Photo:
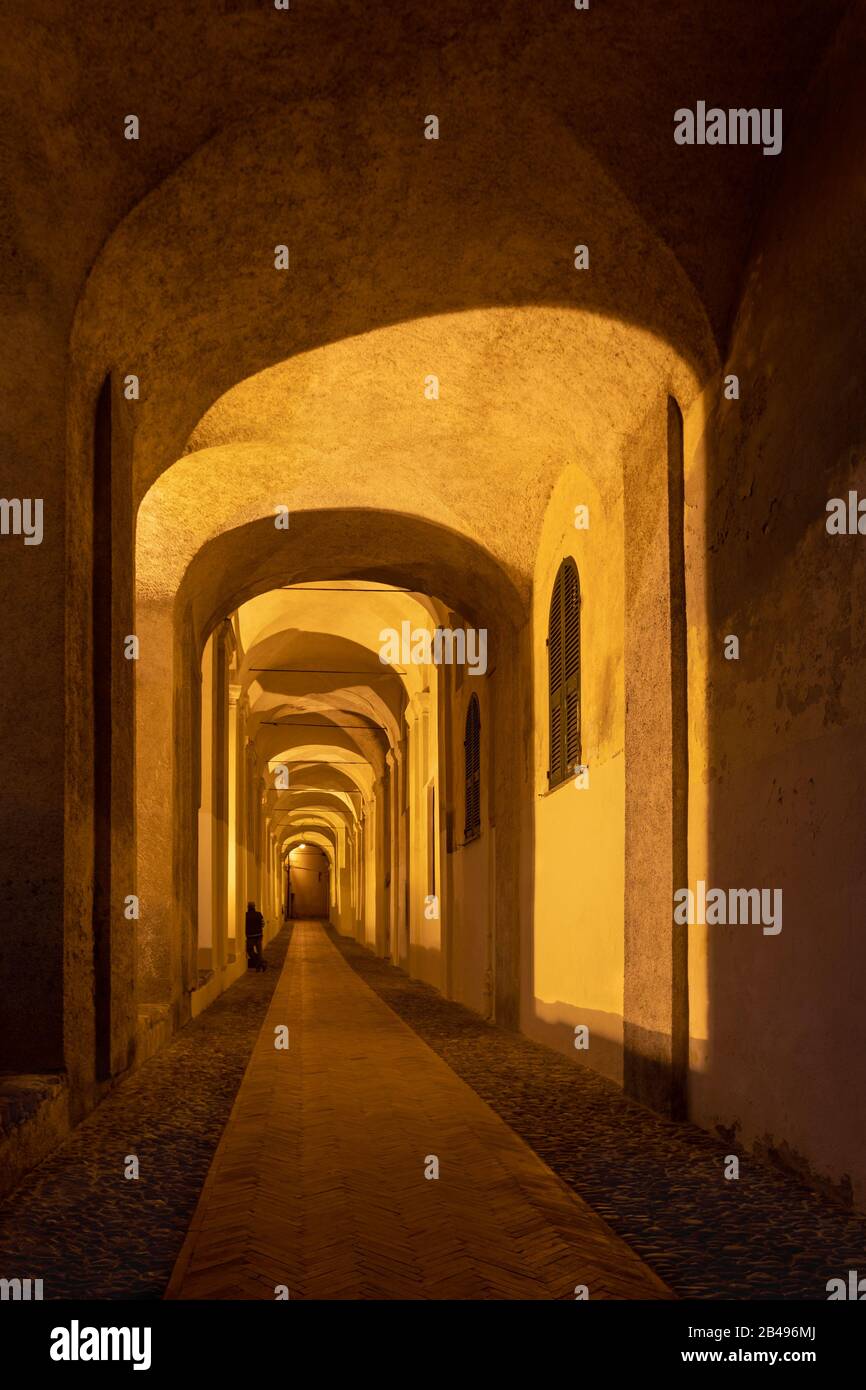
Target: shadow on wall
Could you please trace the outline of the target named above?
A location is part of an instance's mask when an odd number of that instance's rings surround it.
[[[739,401],[726,400],[715,387],[703,439],[707,484],[708,746],[691,779],[708,790],[707,859],[689,869],[709,887],[782,890],[782,930],[766,935],[762,923],[689,928],[694,999],[706,992],[705,1015],[693,1018],[691,1108],[696,1119],[794,1170],[847,1203],[866,1203],[866,1111],[857,1102],[866,1050],[866,1014],[862,1004],[866,954],[861,911],[866,891],[866,632],[862,597],[866,590],[866,537],[827,533],[827,502],[854,489],[866,497],[866,385],[852,364],[863,360],[864,241],[849,234],[866,220],[866,128],[861,97],[866,14],[853,6],[808,96],[769,215],[760,229],[725,373],[739,373]],[[739,639],[739,658],[725,657],[731,635]]]
[[[623,1021],[621,1016],[570,1004],[562,1001],[546,1002],[536,998],[534,1017],[530,1034],[532,1038],[587,1065],[621,1085],[623,1080]]]

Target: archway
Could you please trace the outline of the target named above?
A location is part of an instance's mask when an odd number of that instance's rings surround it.
[[[5,546],[7,750],[3,1058],[17,1072],[59,1076],[74,1119],[206,1000],[242,964],[241,921],[247,884],[276,907],[285,838],[307,831],[330,857],[334,926],[461,1000],[569,1052],[575,1026],[590,1026],[593,1064],[650,1104],[676,1112],[690,1066],[692,1114],[796,1151],[844,1186],[858,1148],[844,1115],[846,1075],[826,1060],[858,1053],[862,1012],[834,1008],[863,855],[857,827],[862,656],[846,595],[860,593],[854,543],[826,546],[825,501],[856,483],[863,409],[848,368],[860,349],[849,222],[861,192],[856,64],[863,6],[828,0],[781,31],[770,11],[735,0],[737,44],[675,0],[660,18],[625,0],[631,78],[618,81],[623,46],[563,5],[540,17],[517,2],[438,12],[407,0],[393,30],[359,3],[323,1],[314,22],[290,28],[272,8],[183,6],[115,28],[88,16],[53,39],[51,117],[69,136],[44,150],[29,96],[16,97],[6,152],[19,187],[11,220],[8,463],[46,507],[45,547]],[[670,889],[688,878],[742,881],[752,871],[784,886],[793,910],[775,955],[709,934],[670,935]],[[428,661],[374,679],[375,642],[310,598],[314,585],[343,585],[387,627],[473,627],[491,637],[488,669],[461,677]],[[553,787],[544,611],[563,563],[580,573],[584,792],[560,755]],[[786,158],[767,162],[756,149],[683,148],[670,136],[684,78],[697,91],[732,93],[767,83],[767,102],[786,113]],[[785,1063],[813,995],[831,1020],[824,1046],[796,1076]],[[148,95],[139,143],[124,141],[116,116],[130,70]],[[756,1039],[732,1006],[746,992],[766,1000],[773,1026]],[[37,31],[11,23],[12,68],[41,53]],[[737,1074],[757,1059],[763,1082],[742,1105]],[[420,92],[441,121],[441,140],[424,139]],[[82,103],[77,73],[100,72],[100,90]],[[732,665],[720,638],[743,640],[743,665]],[[307,659],[304,686],[274,670]],[[471,728],[481,731],[470,773],[461,774]],[[426,49],[447,31],[447,71]],[[776,833],[761,835],[767,782]],[[202,36],[215,82],[202,78]],[[35,950],[38,979],[19,966]],[[298,624],[282,605],[307,605]]]
[[[292,918],[298,917],[327,919],[330,905],[330,866],[324,850],[302,841],[291,849],[287,857],[288,863],[288,916]]]
[[[407,817],[393,788],[406,782],[391,730],[376,795],[358,800],[367,858],[359,860],[355,830],[347,824],[347,870],[354,913],[374,947],[513,1027],[538,1010],[519,963],[533,958],[533,771],[522,753],[535,736],[532,606],[539,544],[552,495],[571,455],[620,525],[608,558],[614,567],[640,537],[642,518],[668,504],[658,485],[667,463],[655,426],[671,391],[688,401],[715,354],[701,305],[670,254],[603,178],[607,217],[616,206],[620,264],[628,267],[628,294],[616,276],[599,285],[534,270],[518,304],[507,282],[486,278],[465,301],[436,304],[424,314],[406,284],[354,334],[335,322],[330,333],[292,340],[259,293],[256,334],[236,333],[241,350],[229,369],[215,345],[192,398],[163,409],[163,358],[147,363],[151,389],[139,412],[130,460],[138,509],[136,628],[150,657],[138,673],[139,784],[150,789],[173,777],[171,829],[161,799],[146,792],[138,815],[142,898],[150,901],[139,957],[140,998],[180,1021],[194,975],[190,945],[197,899],[187,860],[200,773],[194,753],[200,654],[212,631],[243,605],[285,585],[365,581],[411,590],[447,622],[449,613],[490,634],[498,715],[482,712],[492,757],[485,780],[491,833],[469,848],[453,832],[456,809],[454,719],[441,717],[439,697],[409,701],[410,716],[431,758],[446,749],[448,788],[429,777]],[[148,241],[154,228],[130,221],[99,264],[79,324],[81,345],[100,327],[91,310],[118,272],[128,239]],[[472,911],[437,919],[441,897],[464,902],[469,883],[497,922],[482,952],[448,950],[449,933],[471,930]],[[414,856],[428,864],[421,922],[415,941],[405,925],[417,907],[401,868]],[[637,681],[642,663],[634,643],[622,675]],[[676,330],[665,330],[661,301],[677,301]],[[207,157],[185,171],[193,183],[210,177]],[[182,296],[186,282],[182,250],[171,273]],[[358,711],[357,696],[343,693],[342,721]],[[153,327],[136,324],[141,362]],[[307,714],[327,694],[320,689],[307,693]],[[662,821],[645,858],[657,862]],[[258,766],[260,806],[272,795]],[[520,428],[501,401],[519,402]],[[646,301],[635,304],[634,283],[648,286]],[[641,960],[642,921],[631,961]],[[177,353],[203,349],[176,341]],[[639,439],[642,465],[630,465]],[[123,338],[133,324],[113,326]]]

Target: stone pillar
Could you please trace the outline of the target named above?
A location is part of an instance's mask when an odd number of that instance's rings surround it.
[[[229,809],[228,748],[229,740],[228,717],[228,657],[224,625],[214,633],[213,663],[212,783],[213,817],[212,865],[213,877],[212,899],[213,907],[212,925],[213,970],[220,973],[225,967],[227,955],[228,915],[228,834]]]
[[[214,850],[213,757],[215,737],[214,732],[214,677],[216,666],[214,655],[214,637],[210,637],[205,647],[202,659],[201,697],[200,705],[201,717],[199,776],[197,895],[197,965],[199,970],[215,969],[214,924],[214,889],[215,883]]]
[[[246,744],[245,763],[245,843],[244,847],[245,875],[245,891],[246,901],[256,901],[255,858],[255,837],[257,786],[257,757],[254,743],[249,739]]]
[[[253,897],[258,909],[264,912],[262,876],[262,801],[264,789],[264,781],[257,775],[253,785],[253,813],[252,836],[253,858],[252,869]]]
[[[529,984],[532,934],[532,879],[533,793],[528,752],[534,744],[529,689],[531,659],[528,626],[517,632],[505,628],[496,634],[496,663],[489,677],[490,701],[488,715],[488,784],[492,791],[493,805],[488,824],[489,852],[494,856],[493,979],[494,1017],[502,1026],[516,1030],[520,1025],[521,958],[526,961],[525,981]]]
[[[355,866],[355,829],[353,828],[347,841],[347,865],[350,885],[349,904],[349,925],[348,934],[354,935],[357,917],[357,888]]]
[[[271,818],[267,815],[266,822],[266,868],[268,911],[267,916],[272,925],[279,915],[278,908],[279,896],[278,891],[274,835],[271,825]]]
[[[274,903],[275,899],[274,886],[273,840],[270,824],[270,817],[266,815],[265,820],[263,860],[264,899],[265,904],[263,910],[267,925],[273,922],[274,914]]]
[[[382,778],[379,783],[381,789],[378,820],[379,832],[379,842],[377,852],[378,903],[377,908],[381,946],[380,954],[385,958],[391,958],[391,868],[390,855],[392,802],[391,793],[391,766],[386,762]]]
[[[378,865],[377,846],[379,834],[379,810],[375,786],[367,807],[367,815],[365,828],[366,850],[366,911],[367,917],[365,943],[378,953],[379,932],[378,909]]]
[[[238,945],[241,953],[245,953],[245,915],[247,900],[247,812],[249,787],[246,731],[248,708],[246,698],[242,696],[237,702],[237,787],[236,810],[236,919],[238,926]]]
[[[280,875],[279,830],[271,832],[272,895],[274,916],[277,922],[282,921],[282,891]]]
[[[227,839],[227,956],[237,958],[243,945],[243,909],[239,907],[240,828],[242,823],[242,808],[240,800],[241,769],[242,765],[241,728],[242,720],[238,709],[243,687],[230,683],[228,690],[227,771],[228,778],[227,799],[228,816]]]
[[[399,963],[406,928],[405,919],[406,852],[405,839],[405,821],[402,804],[402,793],[404,773],[403,756],[404,748],[401,744],[388,751],[386,758],[389,769],[389,792],[391,800],[390,829],[390,843],[387,849],[390,867],[389,923],[390,955],[393,963]]]
[[[452,932],[454,928],[453,914],[450,909],[453,901],[453,857],[450,852],[454,837],[455,808],[463,802],[461,746],[453,735],[453,709],[455,682],[455,668],[446,666],[436,672],[436,707],[434,713],[436,732],[437,770],[436,775],[438,808],[436,833],[439,850],[439,882],[437,890],[440,904],[440,939],[442,956],[441,989],[447,998],[454,998]],[[460,616],[449,614],[449,626],[460,626]],[[479,920],[475,929],[483,929],[483,923]],[[459,787],[459,797],[454,794]]]
[[[401,774],[398,792],[399,800],[399,888],[398,919],[400,926],[396,963],[407,967],[409,951],[410,927],[410,875],[411,835],[410,781],[411,751],[408,739],[408,731],[404,730],[397,752],[398,764]]]
[[[374,785],[372,808],[373,812],[373,832],[370,856],[372,881],[371,886],[375,927],[374,946],[377,955],[383,957],[388,954],[388,941],[389,929],[386,917],[387,893],[385,882],[387,866],[386,823],[385,806],[389,791],[387,773],[384,778],[377,779]]]
[[[431,834],[428,798],[430,775],[430,691],[426,690],[414,694],[407,710],[411,755],[410,792],[410,929],[407,968],[413,973],[422,968],[420,963],[431,949],[439,949],[441,924],[438,918],[424,915],[428,908],[427,899],[432,893],[439,897],[439,885],[435,878],[435,845],[431,846]],[[438,971],[434,969],[425,969],[424,977],[438,984],[433,978]],[[422,949],[415,960],[413,947]]]
[[[341,824],[337,831],[337,839],[340,865],[339,930],[346,935],[352,935],[354,916],[354,889],[352,860],[353,850],[353,835],[346,825]]]
[[[423,916],[423,901],[424,897],[423,878],[420,868],[418,842],[419,827],[418,804],[418,786],[420,766],[420,727],[417,708],[413,699],[405,709],[406,787],[406,823],[405,830],[406,858],[405,878],[406,884],[406,918],[402,957],[399,963],[406,969],[410,970],[412,945],[419,935],[419,923]]]
[[[136,840],[138,893],[140,901],[136,968],[138,1004],[168,1004],[181,975],[181,949],[177,933],[174,902],[173,779],[175,764],[173,691],[175,682],[173,667],[173,620],[171,603],[138,602],[135,626],[142,654],[135,664],[136,694]],[[200,762],[199,748],[192,749],[195,766]],[[192,675],[200,690],[201,668]]]
[[[625,666],[626,883],[624,925],[624,1088],[643,1103],[678,1118],[684,1114],[687,1035],[687,990],[686,929],[673,924],[673,892],[687,885],[686,833],[687,767],[685,688],[685,621],[682,494],[682,449],[676,421],[662,398],[626,455],[624,504],[626,576]]]
[[[363,942],[365,938],[366,926],[366,886],[365,863],[366,829],[365,809],[362,805],[361,813],[357,829],[357,843],[356,847],[358,896],[357,901],[357,916],[358,920],[356,934],[358,940]]]

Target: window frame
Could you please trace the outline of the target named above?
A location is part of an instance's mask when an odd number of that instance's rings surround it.
[[[463,841],[466,845],[481,837],[481,723],[480,702],[477,694],[473,692],[468,701],[464,726],[464,829]],[[474,733],[474,750],[470,741]],[[472,811],[475,815],[470,819]]]
[[[560,564],[552,589],[548,619],[548,633],[546,643],[548,658],[548,789],[552,790],[568,781],[576,769],[581,766],[582,735],[581,706],[581,623],[582,595],[578,567],[573,557],[567,556]],[[573,757],[568,757],[569,739],[573,724]],[[574,614],[569,613],[569,589],[573,595]],[[566,674],[570,661],[574,670]]]

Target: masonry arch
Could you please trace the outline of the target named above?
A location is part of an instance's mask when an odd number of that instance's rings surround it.
[[[440,919],[430,928],[423,914],[427,874],[406,883],[410,864],[442,855],[435,827],[420,825],[426,813],[424,766],[439,766],[437,671],[410,666],[398,674],[383,666],[375,650],[382,622],[409,611],[430,630],[435,615],[491,612],[490,639],[505,688],[522,675],[508,665],[519,645],[514,616],[521,606],[507,578],[472,543],[410,517],[305,516],[303,530],[323,583],[311,583],[298,542],[293,547],[294,575],[278,547],[267,559],[273,525],[264,519],[243,536],[226,532],[197,556],[174,603],[152,608],[147,640],[154,649],[161,640],[176,673],[188,670],[205,633],[219,631],[221,621],[213,614],[215,570],[241,556],[255,558],[255,578],[234,571],[234,591],[220,597],[220,608],[238,613],[232,623],[254,641],[239,663],[253,722],[266,713],[255,733],[263,805],[273,791],[272,814],[308,820],[310,812],[330,807],[336,817],[337,884],[342,924],[351,903],[354,931],[376,948],[407,960],[416,956],[420,969],[441,979],[441,957],[448,955]],[[264,690],[262,665],[293,660],[298,638],[273,629],[276,599],[270,603],[268,625],[259,631],[244,615],[245,605],[275,590],[274,580],[291,585],[300,568],[299,579],[279,602],[310,601],[311,620],[320,631],[327,588],[350,581],[352,596],[384,605],[360,647],[343,635],[347,621],[341,613],[327,639],[306,648],[311,660],[353,663],[318,675],[303,672],[305,693],[299,701],[291,688]],[[172,738],[175,815],[186,824],[196,791],[195,732],[200,719],[193,682],[188,704],[176,689],[175,718],[183,717]],[[162,731],[166,753],[167,690],[143,687],[139,713],[139,742],[143,749]],[[182,829],[176,839],[178,861],[172,871],[171,893],[183,892],[187,908],[180,913],[180,942],[173,945],[180,975],[185,955],[183,920],[193,921],[195,906]],[[375,530],[375,567],[352,551],[341,561],[325,553],[352,520],[360,535]],[[141,863],[143,897],[150,883],[155,894],[170,892],[165,862]],[[477,592],[457,601],[442,561],[451,551],[453,572],[472,580]],[[516,960],[501,981],[504,999],[516,1007]],[[272,786],[275,766],[292,766],[289,789]],[[507,790],[503,776],[504,820],[513,812],[513,788]],[[397,554],[388,562],[382,532],[391,532]],[[420,763],[405,767],[407,739]],[[399,743],[393,738],[402,721],[405,730]],[[340,708],[332,723],[331,697]],[[500,720],[505,727],[511,715],[504,708]],[[435,953],[428,938],[436,931]]]
[[[255,735],[228,739],[211,812],[214,846],[227,836],[230,860],[211,889],[228,961],[240,886],[257,874],[270,883],[267,720],[341,728],[317,737],[378,769],[367,797],[343,784],[295,798],[305,815],[325,806],[355,863],[358,935],[419,969],[460,999],[514,1023],[513,963],[519,961],[521,1023],[563,1046],[588,1014],[601,1065],[643,1100],[670,1109],[672,1072],[684,1073],[683,965],[666,936],[671,885],[685,869],[738,882],[749,868],[785,885],[807,926],[822,873],[830,882],[838,952],[816,939],[783,957],[791,990],[773,991],[777,959],[694,935],[692,1097],[705,1122],[779,1134],[841,1182],[858,1148],[834,1117],[845,1112],[842,1078],[827,1087],[817,1056],[796,1079],[785,1066],[797,1025],[777,1014],[758,1055],[766,1085],[742,1109],[734,1077],[753,1049],[729,1001],[757,982],[768,1000],[833,997],[854,882],[865,858],[855,833],[860,757],[857,673],[840,685],[839,670],[860,660],[841,595],[855,593],[848,546],[824,553],[823,494],[847,489],[862,414],[855,390],[831,408],[861,339],[848,225],[862,185],[855,73],[863,7],[832,0],[781,28],[766,8],[738,3],[734,46],[677,0],[660,16],[626,0],[633,75],[620,81],[621,47],[563,5],[528,20],[524,4],[445,6],[453,29],[446,83],[426,52],[443,19],[406,0],[390,45],[386,20],[361,4],[324,3],[316,23],[274,39],[273,9],[228,6],[203,29],[197,5],[129,15],[122,29],[83,14],[73,63],[70,32],[52,34],[50,115],[70,139],[44,145],[45,113],[15,93],[6,152],[21,190],[12,213],[9,462],[45,501],[50,545],[1,557],[9,607],[5,683],[21,695],[5,729],[11,833],[7,841],[4,1057],[20,1073],[65,1072],[75,1118],[190,1013],[198,945],[193,844],[201,778],[202,659],[223,668],[216,721]],[[436,670],[387,701],[367,684],[283,692],[232,672],[227,632],[244,602],[314,581],[413,588],[431,620],[487,623],[492,637],[490,670],[459,682]],[[566,781],[546,798],[539,721],[546,585],[569,554],[585,590],[583,729],[594,819]],[[684,77],[696,92],[770,85],[792,135],[773,180],[758,150],[681,149],[669,136]],[[773,635],[782,612],[791,633],[751,689],[757,714],[744,741],[733,669],[719,653],[718,630]],[[461,844],[453,774],[473,680],[483,727],[481,837]],[[755,848],[765,750],[804,812]],[[399,875],[414,854],[443,895],[441,927],[405,924],[413,889]],[[148,77],[142,140],[131,149],[115,121],[130,70]],[[576,842],[595,867],[580,895],[548,855]],[[520,950],[510,947],[498,866],[514,855]],[[827,1031],[826,1052],[858,1053],[857,1010]],[[423,140],[417,93],[440,106],[442,141]],[[25,19],[11,25],[13,62],[35,52]],[[243,789],[244,825],[222,823],[230,787]],[[271,550],[275,506],[300,527]],[[508,779],[532,837],[509,830]],[[558,946],[551,923],[557,883],[569,895]],[[100,72],[102,90],[82,104],[76,73]],[[674,748],[691,773],[673,808]],[[673,619],[687,571],[688,642]],[[592,530],[574,532],[573,504],[589,498]],[[20,957],[36,945],[40,982],[21,978]],[[142,924],[131,930],[123,906],[141,890]],[[720,389],[729,369],[743,386],[738,407]],[[837,312],[837,340],[824,339],[828,294]],[[497,927],[477,950],[472,917]],[[791,276],[807,286],[791,323]],[[291,249],[287,273],[274,268],[275,245]],[[832,767],[840,793],[813,793]],[[202,33],[216,80],[202,82]],[[142,639],[137,662],[122,653],[128,634]],[[589,248],[589,271],[575,269],[575,244]],[[67,717],[39,723],[47,699]],[[813,621],[796,622],[806,592]]]
[[[332,889],[332,866],[330,857],[325,850],[317,845],[312,837],[296,844],[287,854],[285,860],[287,867],[287,889],[290,917],[295,918],[314,918],[328,919],[333,904]]]
[[[94,357],[121,363],[135,356],[144,389],[133,416],[125,403],[116,417],[123,467],[129,469],[135,513],[135,624],[150,660],[137,670],[139,772],[175,767],[178,798],[189,808],[201,771],[186,753],[198,715],[199,659],[212,631],[243,604],[283,585],[349,578],[414,590],[437,623],[453,613],[498,637],[497,687],[519,671],[529,679],[534,569],[548,501],[571,453],[604,496],[622,490],[626,452],[658,411],[665,388],[690,401],[716,356],[703,304],[676,259],[589,152],[565,129],[529,132],[527,175],[550,205],[548,220],[533,218],[517,290],[511,254],[489,232],[513,216],[512,183],[485,179],[484,253],[461,288],[432,294],[394,264],[379,277],[376,303],[349,300],[317,283],[317,273],[275,284],[272,258],[237,278],[224,259],[273,242],[266,211],[282,174],[268,150],[250,167],[248,137],[272,137],[281,123],[264,113],[245,132],[226,133],[192,158],[123,221],[97,260],[75,317],[73,360],[82,368],[71,395],[72,454],[86,431],[87,374]],[[506,771],[490,760],[491,834],[472,872],[472,902],[499,903],[499,931],[461,962],[472,912],[446,917],[435,983],[516,1027],[521,1017],[518,960],[533,955],[529,909],[534,861],[530,835],[513,834],[522,817],[531,827],[530,769],[523,765],[518,813],[502,806]],[[181,1020],[193,971],[188,944],[169,946],[192,938],[195,897],[184,862],[190,831],[187,809],[168,830],[158,797],[147,791],[139,804],[138,841],[162,867],[158,893],[139,857],[142,896],[152,902],[138,957],[139,1001]],[[449,751],[449,788],[430,778],[413,813],[420,841],[410,851],[437,866],[426,883],[457,901],[468,883],[470,853],[454,833],[453,718],[440,727],[438,693],[407,702],[411,719]],[[593,280],[553,254],[559,237],[573,240],[569,211],[537,174],[553,150],[566,150],[587,181],[586,232],[601,255],[615,244],[617,269]],[[388,898],[365,902],[378,948],[407,963],[415,946],[389,923],[405,920],[406,885],[381,842],[363,873],[366,884],[384,882]],[[247,194],[228,215],[220,250],[210,220],[194,229],[199,271],[192,277],[185,238],[161,244],[182,200],[195,219],[203,191],[232,166]],[[159,324],[147,288],[130,269],[158,249],[167,287]],[[307,713],[336,694],[345,718],[377,702],[352,689],[307,692]],[[508,909],[496,866],[505,840],[522,886]],[[443,207],[458,205],[478,182],[468,163],[442,189]],[[421,216],[408,230],[423,260],[431,227]],[[443,389],[435,403],[421,389],[433,362]],[[176,394],[183,363],[196,364],[194,390]],[[422,514],[435,547],[427,558],[416,543]],[[391,728],[382,781],[406,775],[387,763],[396,744]],[[183,728],[177,767],[164,731]],[[313,333],[302,331],[304,295],[315,308]],[[439,947],[416,943],[421,973]],[[527,734],[535,715],[501,713]],[[298,229],[314,208],[304,192],[298,203]],[[277,507],[290,516],[289,533],[272,525]],[[296,313],[286,317],[282,290],[290,286]],[[376,527],[375,545],[359,531],[364,520]],[[503,402],[512,401],[522,423],[518,432]],[[375,464],[360,465],[359,438]],[[262,782],[262,768],[247,767],[244,776]],[[247,838],[260,834],[257,810]]]
[[[332,840],[323,832],[313,829],[302,832],[292,832],[283,843],[281,847],[281,852],[284,858],[295,846],[300,847],[306,843],[315,845],[321,849],[328,860],[331,870],[335,870],[334,849]]]

